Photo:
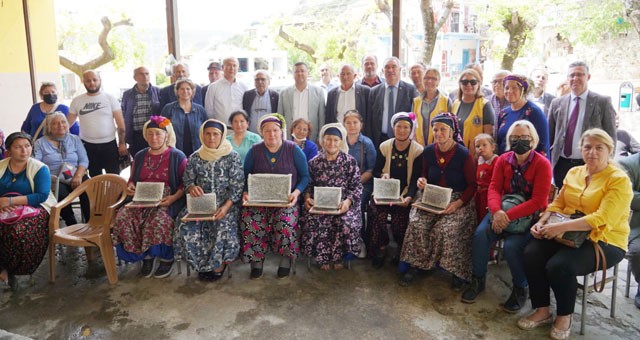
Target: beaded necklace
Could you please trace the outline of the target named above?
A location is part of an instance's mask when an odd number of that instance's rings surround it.
[[[152,163],[151,158],[151,153],[149,152],[147,152],[147,160],[145,163],[145,168],[146,168],[151,171],[153,171],[157,170],[162,163],[163,161],[164,156],[166,152],[162,152],[164,153],[160,154],[160,158],[158,162],[155,164]]]

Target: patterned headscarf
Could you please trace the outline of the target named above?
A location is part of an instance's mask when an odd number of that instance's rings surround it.
[[[457,117],[449,112],[442,112],[434,117],[431,121],[431,126],[433,127],[435,123],[439,123],[446,124],[452,130],[453,134],[453,140],[458,143],[464,145],[461,135]]]
[[[402,121],[406,121],[410,123],[411,127],[411,133],[409,138],[413,140],[416,126],[415,122],[416,118],[416,114],[412,112],[399,112],[395,114],[394,114],[391,119],[391,125],[394,126],[397,122]]]
[[[196,151],[203,160],[210,161],[215,161],[224,156],[230,154],[233,150],[231,143],[227,139],[227,126],[222,122],[218,120],[214,119],[207,119],[200,127],[199,132],[199,136],[201,143],[201,147]],[[207,128],[213,128],[218,129],[221,133],[221,141],[217,148],[210,148],[205,145],[204,138],[204,130]]]
[[[146,122],[143,127],[143,138],[147,141],[146,133],[147,129],[153,128],[162,130],[167,132],[168,136],[167,139],[166,144],[171,147],[175,147],[176,141],[176,137],[171,122],[168,118],[161,116],[151,116],[149,121]]]
[[[271,122],[276,123],[281,129],[283,134],[281,139],[285,140],[286,138],[286,122],[285,117],[278,113],[273,113],[266,115],[262,116],[258,122],[258,131],[260,135],[264,137],[262,130],[264,124]]]
[[[512,74],[510,74],[503,79],[503,87],[509,79],[518,83],[522,89],[522,93],[526,93],[528,90],[529,84],[526,78],[518,75]]]
[[[346,154],[348,153],[347,134],[347,132],[343,125],[339,123],[332,123],[324,125],[320,130],[319,135],[319,141],[323,147],[324,139],[323,141],[325,135],[336,135],[339,133],[342,141],[340,145],[339,149]]]

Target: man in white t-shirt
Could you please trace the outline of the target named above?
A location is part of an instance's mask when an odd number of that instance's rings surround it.
[[[127,149],[125,139],[125,125],[120,105],[115,97],[105,92],[101,92],[101,78],[97,72],[90,70],[83,73],[83,84],[88,92],[74,98],[70,106],[68,117],[71,126],[78,117],[80,126],[80,137],[87,152],[89,163],[88,169],[91,176],[101,175],[103,169],[108,173],[119,174],[119,156],[127,156]],[[116,130],[118,137],[119,144],[116,144]]]

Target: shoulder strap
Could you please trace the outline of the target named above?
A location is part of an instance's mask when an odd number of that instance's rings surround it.
[[[600,269],[600,259],[602,263],[602,279],[598,288],[597,281],[597,273],[594,276],[594,291],[598,292],[602,292],[604,289],[606,281],[607,267],[606,258],[603,251],[598,242],[593,242],[593,244],[595,255],[595,260],[596,264],[595,268],[596,272]]]
[[[53,109],[52,111],[48,112],[45,113],[45,117],[39,126],[34,135],[35,136],[32,136],[34,142],[39,138],[38,136],[43,129],[46,121],[46,116],[52,113],[56,112],[56,111],[60,104],[56,104]]]

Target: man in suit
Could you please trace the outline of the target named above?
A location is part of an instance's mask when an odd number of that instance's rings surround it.
[[[291,127],[292,121],[302,118],[311,122],[313,130],[309,138],[314,141],[317,139],[318,131],[325,121],[325,107],[324,94],[321,88],[308,84],[308,68],[305,62],[297,62],[294,66],[294,76],[295,84],[285,89],[281,92],[277,111],[285,117],[287,125]]]
[[[355,70],[353,65],[347,64],[341,65],[339,76],[340,82],[340,86],[336,87],[329,91],[327,98],[327,104],[325,112],[326,118],[326,123],[333,123],[337,122],[341,123],[343,121],[344,113],[350,110],[356,109],[366,121],[367,113],[367,100],[370,90],[369,88],[361,85],[354,82],[355,78]]]
[[[611,103],[611,98],[588,90],[588,82],[590,78],[589,69],[585,62],[577,61],[570,64],[568,68],[567,78],[571,89],[571,93],[555,99],[551,102],[548,115],[551,152],[551,158],[554,174],[554,182],[557,187],[561,188],[566,174],[571,167],[585,164],[581,155],[580,144],[580,138],[583,132],[592,128],[600,128],[605,130],[616,142],[615,111]]]
[[[190,74],[188,65],[183,63],[178,63],[173,66],[172,79],[173,83],[161,89],[159,93],[159,110],[155,113],[160,116],[160,113],[166,104],[177,101],[177,99],[174,88],[177,80],[190,77]],[[196,85],[195,93],[193,98],[193,102],[198,104],[203,105],[202,88],[198,85]]]
[[[393,137],[393,129],[391,125],[391,117],[398,112],[411,112],[414,97],[418,96],[418,92],[413,85],[400,80],[401,68],[400,60],[396,57],[391,57],[386,59],[383,65],[384,69],[385,83],[379,85],[370,90],[369,94],[367,116],[365,119],[365,134],[371,139],[377,147],[381,142]]]
[[[254,82],[255,88],[244,92],[242,100],[242,104],[243,108],[250,118],[249,130],[255,133],[258,133],[257,126],[259,120],[263,115],[272,113],[278,108],[279,94],[275,91],[269,91],[270,77],[266,70],[257,70],[254,75]]]
[[[637,283],[640,283],[640,153],[638,153],[627,157],[620,158],[618,162],[627,173],[631,180],[634,195],[631,203],[632,215],[630,223],[630,230],[628,250],[629,262],[629,269],[632,273]],[[635,307],[640,308],[640,285],[639,286],[634,301]]]
[[[545,69],[541,68],[537,68],[531,72],[530,77],[534,84],[534,88],[532,92],[532,96],[531,100],[543,111],[548,118],[548,110],[552,101],[552,100],[556,98],[555,96],[549,93],[545,92],[547,81],[548,83],[548,74]]]

